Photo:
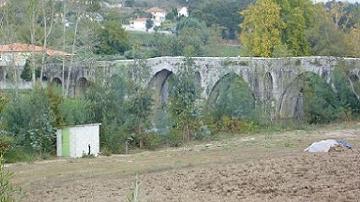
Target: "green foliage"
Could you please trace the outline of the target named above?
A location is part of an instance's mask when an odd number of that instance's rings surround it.
[[[159,134],[153,133],[149,133],[149,135],[148,133],[144,139],[144,146],[145,148],[150,150],[154,150],[160,146],[162,142],[162,140]]]
[[[0,156],[4,155],[10,148],[11,150],[12,145],[14,141],[13,137],[7,136],[3,134],[0,134]]]
[[[78,125],[85,124],[89,123],[92,119],[92,115],[90,111],[89,112],[90,106],[90,102],[86,100],[82,99],[66,99],[60,104],[59,109],[60,113],[63,118],[65,124],[68,125]]]
[[[51,85],[47,87],[46,92],[46,96],[48,97],[51,110],[53,112],[55,119],[55,126],[61,126],[65,124],[63,118],[64,120],[62,113],[61,115],[60,107],[64,100],[62,93],[62,89],[58,86],[54,85]]]
[[[282,36],[282,40],[289,50],[293,56],[302,56],[310,54],[310,48],[309,43],[306,39],[305,35],[305,31],[312,26],[313,21],[314,9],[313,2],[310,0],[299,0],[295,1],[291,0],[275,0],[281,8],[281,17],[286,25],[286,29],[283,30]]]
[[[338,119],[342,114],[343,110],[340,104],[337,96],[330,87],[324,80],[317,76],[313,75],[304,75],[301,79],[303,83],[303,87],[301,90],[303,94],[304,98],[304,111],[305,121],[310,124],[327,123]]]
[[[154,55],[157,56],[175,56],[182,55],[183,51],[183,47],[184,45],[175,37],[170,35],[160,34],[156,33],[150,43],[150,47],[154,47]]]
[[[355,115],[360,113],[360,101],[357,95],[359,95],[359,90],[360,84],[357,78],[355,77],[350,76],[352,75],[348,66],[347,66],[342,62],[340,62],[336,67],[334,71],[334,85],[341,103],[341,105],[345,110],[348,114],[346,115],[350,116],[351,114]],[[354,88],[351,87],[352,84]]]
[[[26,162],[33,162],[35,159],[35,154],[32,152],[20,146],[15,146],[13,147],[5,153],[4,157],[6,161],[6,163]]]
[[[117,21],[111,20],[110,21],[106,21],[103,23],[103,27],[99,31],[99,39],[100,43],[96,49],[98,54],[113,54],[122,53],[122,54],[126,51],[130,49],[130,45],[128,37],[128,35],[124,29],[123,29],[121,24]]]
[[[249,88],[247,83],[242,79],[238,76],[234,74],[230,74],[223,77],[218,84],[214,88],[210,95],[208,102],[208,110],[215,120],[220,120],[223,116],[230,117],[238,118],[244,120],[249,120],[254,117],[255,103],[255,99]]]
[[[230,74],[223,77],[214,88],[211,93],[207,102],[207,115],[205,121],[215,133],[222,132],[239,133],[243,132],[247,132],[253,128],[253,120],[259,121],[260,117],[256,116],[255,99],[249,88],[247,83],[241,78],[235,74]]]
[[[91,85],[86,93],[85,98],[89,105],[88,108],[89,112],[91,112],[92,121],[95,122],[102,123],[100,134],[101,134],[100,139],[102,147],[106,147],[113,153],[120,153],[124,151],[124,146],[125,142],[129,136],[124,127],[125,117],[124,101],[124,97],[127,91],[127,85],[122,77],[123,76],[115,76],[111,78],[104,78],[100,75],[98,75],[99,80],[92,85]],[[102,82],[106,80],[109,82]]]
[[[306,31],[306,36],[312,50],[312,53],[316,55],[339,56],[343,56],[348,52],[345,40],[345,34],[337,29],[336,25],[333,23],[331,18],[326,11],[322,6],[315,6],[315,13],[313,19],[313,23],[314,23],[312,27]]]
[[[135,0],[125,0],[125,6],[128,7],[133,7],[135,3]]]
[[[174,124],[174,128],[178,130],[182,131],[183,137],[183,141],[190,141],[198,125],[198,121],[196,109],[195,102],[198,97],[197,88],[195,81],[196,81],[195,67],[193,62],[190,58],[186,58],[184,62],[179,68],[179,71],[174,79],[170,93],[169,111]]]
[[[238,134],[243,133],[254,132],[257,128],[259,126],[252,121],[238,119],[240,118],[230,117],[225,115],[220,118],[221,119],[207,121],[210,128],[213,132],[217,134],[220,133],[225,133]]]
[[[0,115],[4,109],[6,105],[9,101],[9,97],[4,93],[0,92]]]
[[[26,81],[31,81],[32,79],[32,68],[30,62],[31,61],[27,61],[25,65],[23,70],[20,75],[20,78]],[[40,77],[40,69],[38,68],[36,68],[35,73],[35,77],[38,78]]]
[[[182,131],[179,130],[175,128],[173,129],[172,129],[166,137],[166,138],[165,142],[168,143],[166,144],[172,147],[179,147],[184,144],[184,139]]]
[[[50,152],[54,151],[55,133],[55,129],[53,126],[54,120],[54,116],[51,110],[49,100],[44,90],[37,87],[28,95],[14,95],[11,100],[6,106],[2,114],[3,121],[5,129],[11,135],[15,137],[17,144],[22,145],[33,151],[40,152]]]
[[[198,0],[189,2],[190,16],[201,20],[205,22],[208,27],[216,25],[222,27],[222,32],[221,34],[223,38],[230,39],[236,39],[236,34],[239,30],[238,25],[243,21],[242,16],[238,15],[239,11],[245,9],[249,4],[254,2],[254,0],[244,0],[240,1],[228,0]]]
[[[154,24],[153,20],[149,19],[147,19],[146,22],[146,28],[147,30],[151,29],[154,25]]]
[[[146,129],[150,127],[150,120],[149,118],[151,114],[152,105],[153,103],[151,91],[150,91],[146,89],[139,88],[129,98],[125,104],[127,111],[128,116],[126,122],[127,127],[130,132],[135,133],[135,135],[137,141],[138,139],[140,148],[143,148],[145,139],[148,134],[146,133]]]
[[[272,0],[259,0],[253,5],[249,6],[247,10],[246,10],[241,13],[244,18],[244,20],[241,26],[242,32],[240,38],[245,47],[248,51],[250,55],[257,56],[270,57],[274,56],[274,52],[275,48],[282,45],[281,36],[282,32],[286,27],[286,25],[281,17],[281,7],[277,3]]]
[[[11,173],[5,169],[4,164],[4,159],[2,153],[0,156],[0,201],[3,202],[10,202],[15,201],[15,196],[14,196],[18,191],[11,183],[12,173]]]

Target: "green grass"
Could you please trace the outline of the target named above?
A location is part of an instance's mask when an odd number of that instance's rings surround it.
[[[205,54],[206,56],[215,57],[232,57],[239,56],[241,51],[241,46],[237,46],[224,44],[210,44],[206,46],[205,47]]]
[[[128,32],[130,43],[132,44],[136,44],[142,46],[148,46],[150,45],[150,41],[154,38],[154,34],[152,33],[143,32],[137,31],[130,31]]]

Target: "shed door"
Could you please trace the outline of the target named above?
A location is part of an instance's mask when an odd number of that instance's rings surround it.
[[[65,157],[70,157],[70,129],[68,128],[66,128],[62,130],[62,156]]]

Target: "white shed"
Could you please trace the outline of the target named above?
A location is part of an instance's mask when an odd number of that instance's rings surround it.
[[[99,136],[100,130],[100,124],[87,124],[85,125],[79,125],[62,128],[57,130],[57,156],[63,157],[67,157],[78,158],[90,154],[96,156],[99,154],[100,146]]]

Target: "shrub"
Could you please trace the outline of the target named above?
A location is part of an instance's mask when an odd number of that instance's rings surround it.
[[[68,125],[73,125],[84,124],[89,123],[92,118],[90,111],[90,104],[88,101],[81,99],[66,99],[59,107],[59,109],[60,113],[63,118],[65,124]]]
[[[4,153],[7,152],[11,147],[13,142],[13,138],[8,136],[2,135],[0,133],[0,155],[6,154]]]
[[[103,147],[101,150],[101,154],[104,156],[111,156],[112,154],[111,150],[107,147]]]
[[[162,142],[161,143],[161,138],[159,134],[151,133],[152,134],[147,134],[144,139],[144,144],[146,149],[153,150],[159,147]]]
[[[55,149],[55,138],[54,117],[50,107],[49,101],[43,88],[35,87],[35,89],[29,94],[14,95],[6,106],[2,114],[2,119],[4,126],[4,130],[6,130],[9,135],[13,136],[16,144],[21,145],[32,151],[39,152],[53,152]]]
[[[0,201],[2,202],[15,201],[15,193],[18,192],[11,184],[10,182],[12,175],[10,172],[5,170],[4,163],[4,159],[2,155],[0,155]]]
[[[26,150],[22,147],[20,146],[16,146],[7,151],[4,157],[6,161],[6,163],[24,162],[30,162],[34,161],[35,157],[33,153],[33,152]]]
[[[172,129],[169,134],[166,138],[166,142],[169,146],[174,147],[178,147],[182,145],[183,143],[183,135],[181,131],[177,129]]]

